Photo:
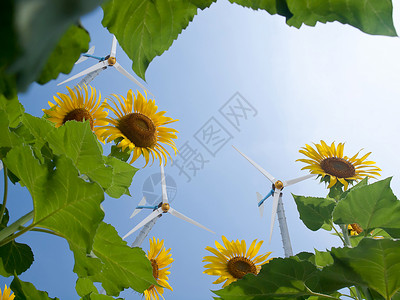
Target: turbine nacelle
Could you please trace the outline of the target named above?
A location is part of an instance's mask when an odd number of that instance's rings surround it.
[[[189,218],[172,208],[168,202],[168,200],[164,170],[164,165],[161,160],[161,175],[162,197],[163,201],[158,205],[154,207],[147,207],[143,205],[146,202],[142,200],[137,207],[132,215],[136,214],[139,207],[142,208],[154,208],[153,212],[149,215],[126,234],[123,238],[124,239],[130,235],[143,226],[144,226],[150,222],[154,219],[160,216],[164,213],[168,213],[187,222],[197,226],[210,232],[214,234],[214,232],[197,222]]]
[[[269,241],[271,242],[272,235],[275,219],[277,213],[279,198],[282,197],[282,192],[283,188],[294,184],[314,176],[315,175],[311,174],[293,179],[286,181],[277,180],[277,179],[247,156],[241,152],[233,146],[234,149],[236,150],[245,158],[269,180],[272,184],[272,189],[263,199],[260,193],[257,193],[257,200],[260,211],[260,215],[262,216],[263,210],[263,205],[266,199],[273,195],[273,202],[271,220],[270,237]]]
[[[113,34],[113,39],[110,54],[105,57],[99,57],[92,55],[94,51],[94,46],[78,60],[76,64],[81,62],[85,60],[89,57],[94,58],[100,61],[96,64],[73,76],[56,85],[60,85],[83,76],[85,76],[79,83],[79,85],[85,84],[89,84],[100,72],[108,67],[113,67],[120,73],[126,77],[154,97],[154,95],[149,91],[134,77],[123,68],[117,61],[116,57],[117,39]]]

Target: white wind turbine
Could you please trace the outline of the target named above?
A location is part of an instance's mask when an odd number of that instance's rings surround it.
[[[261,194],[257,193],[257,199],[260,210],[261,216],[263,209],[263,205],[265,201],[268,197],[273,195],[273,200],[271,220],[270,235],[269,242],[271,242],[272,235],[275,218],[276,214],[278,214],[278,218],[285,256],[288,257],[293,255],[288,229],[285,215],[282,198],[282,192],[283,188],[315,176],[311,174],[300,177],[286,181],[278,180],[260,166],[247,156],[241,152],[233,146],[234,149],[236,150],[245,158],[265,176],[272,184],[272,188],[270,192],[263,198],[262,198]]]
[[[117,39],[113,34],[113,39],[110,54],[104,57],[100,57],[92,55],[94,52],[94,47],[91,47],[88,52],[83,55],[76,63],[77,64],[85,60],[89,57],[94,58],[99,60],[99,62],[92,66],[73,76],[58,84],[57,85],[63,84],[80,77],[86,75],[79,83],[79,85],[88,84],[97,76],[100,72],[108,67],[113,67],[120,73],[125,76],[150,94],[154,97],[154,95],[149,91],[135,78],[129,73],[117,62],[116,57]]]
[[[214,232],[197,222],[189,218],[177,211],[171,207],[168,201],[166,185],[163,162],[161,162],[161,174],[162,196],[162,201],[157,207],[159,208],[154,208],[152,213],[149,215],[125,235],[122,239],[126,238],[140,228],[144,226],[153,221],[158,217],[162,216],[162,214],[168,213],[183,220],[206,230],[214,234]],[[146,208],[152,208],[154,207],[145,207],[141,206],[145,203],[142,198],[142,200],[138,207],[137,207],[132,215],[134,215],[138,212],[137,209]]]

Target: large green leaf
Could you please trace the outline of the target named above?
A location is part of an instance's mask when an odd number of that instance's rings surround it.
[[[145,72],[149,64],[154,58],[170,48],[173,42],[183,30],[187,27],[189,23],[197,13],[198,8],[203,9],[210,6],[214,0],[159,0],[155,1],[141,0],[132,1],[122,0],[110,0],[103,5],[104,17],[102,23],[112,33],[116,36],[120,45],[132,61],[132,68],[137,75],[145,80]]]
[[[354,285],[356,276],[350,272],[347,272],[338,266],[330,266],[325,268],[321,271],[315,265],[308,261],[298,261],[297,257],[283,259],[281,258],[274,259],[267,264],[263,265],[260,273],[256,276],[249,274],[237,281],[232,283],[223,289],[213,292],[225,300],[251,300],[301,298],[307,296],[311,296],[319,294],[330,294],[343,287]],[[307,259],[311,260],[311,256]]]
[[[293,195],[300,215],[300,218],[307,227],[311,230],[315,231],[321,228],[325,224],[331,226],[332,212],[336,204],[335,200],[324,198],[308,197]]]
[[[9,65],[8,70],[17,75],[18,87],[19,91],[25,90],[29,84],[37,78],[47,61],[53,50],[61,38],[71,25],[78,22],[79,17],[89,12],[100,5],[102,1],[98,0],[77,1],[61,0],[57,1],[49,0],[13,1],[6,0],[6,5],[2,5],[1,15],[2,25],[8,33],[6,37],[2,36],[6,42],[6,45],[2,45],[8,52],[2,51],[0,55],[4,56],[0,60],[0,70]],[[70,60],[65,64],[71,64]]]
[[[9,121],[9,126],[13,128],[17,126],[20,122],[20,119],[24,111],[22,104],[18,101],[17,97],[15,97],[11,99],[7,99],[2,95],[0,95],[0,109],[5,111],[6,113],[7,111],[7,117]]]
[[[7,155],[5,160],[8,167],[23,183],[28,189],[33,199],[34,207],[34,225],[50,229],[79,245],[88,252],[91,250],[94,236],[98,226],[104,216],[104,214],[100,207],[100,203],[104,200],[104,194],[102,189],[95,183],[89,183],[78,177],[79,173],[70,160],[64,156],[58,157],[55,162],[56,170],[49,171],[46,165],[40,164],[39,160],[34,157],[31,147],[27,146],[19,146],[13,148]]]
[[[7,99],[2,95],[0,95],[0,158],[2,158],[12,146],[20,145],[21,143],[18,137],[15,133],[11,132],[9,127],[16,127],[19,123],[24,110],[22,106],[16,97],[11,99]]]
[[[89,34],[85,29],[81,26],[72,25],[63,36],[51,54],[38,79],[37,80],[38,83],[43,84],[49,81],[58,77],[59,73],[63,73],[66,74],[70,73],[75,63],[78,59],[81,53],[87,51],[90,39]]]
[[[248,7],[253,9],[256,10],[260,9],[265,10],[272,15],[277,14],[282,15],[280,16],[285,16],[287,19],[293,16],[288,7],[287,0],[228,0],[232,3],[235,3],[245,7]]]
[[[367,283],[368,287],[373,289],[382,295],[386,299],[390,299],[400,288],[400,281],[399,277],[400,271],[400,241],[395,241],[386,239],[382,240],[378,240],[367,238],[361,241],[357,247],[353,248],[332,248],[331,253],[337,263],[354,271],[359,274],[362,279]]]
[[[120,197],[128,188],[131,184],[135,169],[129,166],[122,166],[116,162],[115,163],[103,157],[102,152],[103,151],[90,127],[89,122],[79,122],[71,121],[67,122],[62,126],[56,129],[49,121],[25,114],[23,120],[24,125],[28,127],[31,133],[36,139],[36,147],[40,148],[47,142],[55,155],[65,155],[70,158],[81,174],[87,175],[91,180],[96,182],[102,186],[106,191],[110,191],[110,196],[115,197]],[[113,170],[114,164],[117,170]],[[121,178],[115,178],[121,176]]]
[[[21,281],[18,277],[15,277],[10,286],[16,297],[15,299],[22,300],[59,300],[59,298],[51,298],[49,297],[47,292],[37,290],[33,284],[28,282]]]
[[[150,263],[142,249],[129,247],[121,238],[116,231],[111,225],[105,223],[101,223],[95,236],[93,247],[92,254],[88,256],[83,255],[85,250],[70,242],[70,247],[75,256],[75,264],[74,271],[78,273],[78,276],[83,277],[88,276],[94,282],[101,282],[108,295],[118,296],[120,291],[126,288],[131,288],[141,293],[152,284],[156,284],[152,271],[152,267]],[[98,263],[101,263],[101,270],[95,270]],[[89,269],[93,270],[91,275],[85,271]]]
[[[324,1],[318,0],[229,0],[232,2],[254,9],[261,9],[265,10],[271,14],[278,14],[286,17],[286,21],[288,25],[300,28],[302,24],[313,26],[318,22],[324,23],[336,21],[353,26],[366,33],[378,35],[397,36],[396,31],[394,27],[392,15],[393,11],[392,0],[328,0]]]
[[[381,228],[385,230],[387,228],[400,229],[400,202],[393,193],[390,187],[391,178],[387,178],[387,179],[356,189],[347,194],[347,196],[338,203],[333,213],[333,219],[336,224],[345,224],[358,223],[363,229],[365,234],[376,228]]]
[[[25,271],[30,267],[34,260],[33,253],[31,249],[28,245],[13,241],[0,247],[0,275],[7,277],[16,274],[18,275]]]
[[[11,98],[16,97],[17,93],[16,82],[16,76],[14,75],[8,74],[6,70],[9,62],[13,61],[17,57],[19,52],[18,45],[16,30],[14,26],[14,19],[15,15],[14,8],[15,0],[2,0],[2,8],[0,11],[0,35],[2,38],[2,43],[0,49],[0,94],[2,94],[7,98]]]
[[[378,35],[397,36],[392,17],[393,11],[392,0],[329,0],[321,2],[320,0],[287,0],[288,6],[293,15],[287,22],[290,25],[299,28],[303,23],[310,26],[314,26],[318,22],[326,23],[336,21],[353,26],[366,33]]]
[[[21,143],[17,135],[9,130],[9,126],[8,115],[6,111],[0,109],[0,159],[1,159],[6,156],[7,152],[14,146],[20,145]]]
[[[78,278],[77,282],[76,283],[76,290],[79,296],[83,297],[88,294],[93,293],[97,293],[98,291],[96,287],[94,285],[92,281],[88,278]]]

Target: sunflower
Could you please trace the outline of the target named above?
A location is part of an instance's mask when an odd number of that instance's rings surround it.
[[[205,256],[202,262],[210,262],[203,267],[207,268],[203,273],[211,275],[221,276],[213,283],[216,284],[226,281],[223,286],[224,287],[237,280],[242,278],[245,275],[249,273],[258,274],[262,265],[269,262],[272,258],[267,260],[267,259],[271,252],[256,256],[263,242],[263,241],[258,242],[254,240],[246,252],[246,244],[244,240],[240,241],[239,240],[230,242],[222,235],[224,246],[223,246],[215,240],[216,249],[211,247],[204,248],[214,254],[216,256]]]
[[[172,287],[169,285],[168,280],[169,271],[170,267],[167,267],[174,261],[169,253],[170,249],[166,250],[164,246],[164,241],[158,239],[156,240],[154,236],[152,241],[150,238],[150,249],[147,253],[147,256],[151,263],[153,270],[153,276],[156,280],[158,284],[163,287],[152,285],[146,290],[144,291],[145,299],[150,300],[159,299],[159,294],[164,300],[163,293],[165,287],[173,291]]]
[[[4,292],[2,293],[0,288],[0,300],[13,300],[15,297],[16,296],[12,293],[10,296],[11,290],[10,288],[7,288],[7,285],[5,285]]]
[[[90,122],[90,127],[101,141],[99,127],[97,126],[103,126],[109,123],[102,119],[105,119],[108,113],[103,110],[103,105],[100,106],[101,94],[97,95],[96,89],[90,86],[90,98],[88,88],[85,84],[83,88],[79,86],[75,86],[75,92],[67,86],[69,93],[69,95],[61,93],[57,93],[58,97],[54,96],[55,105],[49,101],[48,103],[51,108],[49,109],[42,109],[44,113],[48,115],[48,119],[54,123],[57,128],[69,121],[73,120],[81,122],[87,120]]]
[[[160,144],[165,143],[174,149],[176,155],[177,148],[173,140],[177,138],[176,134],[178,131],[174,129],[163,127],[161,126],[178,121],[164,115],[165,111],[156,112],[158,108],[155,104],[155,101],[143,96],[139,91],[136,96],[130,89],[126,99],[121,95],[122,101],[116,94],[111,95],[119,102],[119,106],[113,99],[108,99],[114,104],[115,108],[108,104],[104,105],[115,114],[117,118],[109,118],[105,119],[113,125],[103,127],[102,137],[107,138],[107,142],[114,140],[118,143],[118,147],[121,147],[123,151],[128,147],[133,153],[130,163],[133,163],[142,154],[148,165],[150,154],[154,163],[154,157],[160,159],[160,165],[163,156],[165,165],[167,161],[166,153],[171,159],[170,153]]]
[[[301,169],[309,169],[311,174],[317,174],[321,176],[321,181],[325,181],[330,182],[328,188],[333,187],[338,181],[344,186],[344,190],[347,190],[348,184],[362,179],[367,176],[371,178],[375,178],[375,175],[380,176],[379,172],[381,169],[375,166],[375,162],[366,160],[371,153],[370,152],[359,158],[358,157],[359,152],[350,158],[343,156],[344,143],[339,143],[336,148],[334,141],[329,147],[325,142],[321,140],[321,144],[314,144],[316,149],[306,144],[307,146],[298,151],[308,157],[310,159],[298,159],[295,161],[299,161],[309,164]]]
[[[352,236],[356,236],[360,234],[360,233],[364,231],[363,230],[357,223],[352,223],[354,224],[349,224],[348,227],[348,234]]]

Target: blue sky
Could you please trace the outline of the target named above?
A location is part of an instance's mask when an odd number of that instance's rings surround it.
[[[147,86],[155,96],[160,110],[167,110],[167,116],[180,119],[174,127],[180,131],[177,146],[189,145],[207,160],[202,169],[191,175],[190,181],[169,163],[164,171],[176,182],[177,192],[172,204],[174,208],[217,232],[213,234],[168,215],[159,219],[149,236],[164,239],[175,260],[171,267],[170,283],[174,291],[165,290],[165,299],[212,299],[210,290],[222,287],[211,283],[217,278],[203,274],[202,257],[209,254],[204,249],[225,235],[229,240],[244,239],[249,243],[254,239],[265,240],[261,252],[272,251],[272,257],[284,256],[277,221],[270,245],[268,241],[271,207],[271,201],[266,202],[263,219],[259,217],[255,192],[267,193],[271,186],[264,177],[230,146],[234,145],[279,179],[289,179],[308,174],[300,170],[303,165],[295,160],[300,158],[299,149],[307,143],[326,141],[346,142],[345,154],[352,155],[362,148],[364,153],[372,151],[371,157],[382,169],[382,179],[393,175],[392,186],[395,194],[400,194],[398,140],[400,91],[397,82],[400,65],[400,46],[398,38],[393,38],[367,35],[354,28],[336,22],[298,29],[287,26],[282,17],[274,16],[233,5],[225,1],[220,1],[199,14],[168,51],[153,61],[146,74]],[[30,244],[36,257],[33,266],[20,278],[32,282],[39,289],[49,291],[51,297],[63,299],[78,299],[75,289],[76,275],[72,272],[73,258],[65,240],[39,233],[27,233],[17,241]],[[284,190],[284,203],[294,252],[321,250],[340,245],[339,239],[324,231],[311,232],[302,224],[290,193],[301,195],[325,196],[328,190],[316,180],[311,179]],[[103,203],[106,213],[105,221],[111,223],[122,237],[150,212],[142,212],[133,219],[128,218],[143,195],[143,184],[149,176],[159,172],[158,163],[136,172],[131,189],[132,198],[108,199]],[[56,84],[69,77],[64,75],[44,86],[34,85],[20,99],[28,113],[41,117],[41,111],[56,92],[66,92],[66,88]],[[95,55],[109,54],[112,37],[101,25],[102,11],[96,10],[81,21],[92,37],[90,45],[96,45]],[[106,97],[112,93],[125,95],[129,89],[139,89],[115,70],[107,69],[91,83]],[[217,151],[213,148],[210,153],[195,136],[210,120],[219,122],[229,140]],[[246,118],[242,117],[235,128],[218,110],[231,104],[230,100],[237,92],[254,108]],[[30,196],[25,189],[11,187],[9,207],[14,220],[29,211],[32,206]],[[131,62],[118,46],[117,59],[131,73]],[[128,299],[141,299],[141,295],[133,291],[125,291],[120,295]],[[71,74],[75,74],[94,63],[88,60],[74,68]],[[133,242],[135,234],[126,239],[129,244]],[[395,5],[395,20],[396,24],[399,9]],[[148,250],[148,238],[141,246]],[[143,161],[138,161],[137,167],[143,166]]]

